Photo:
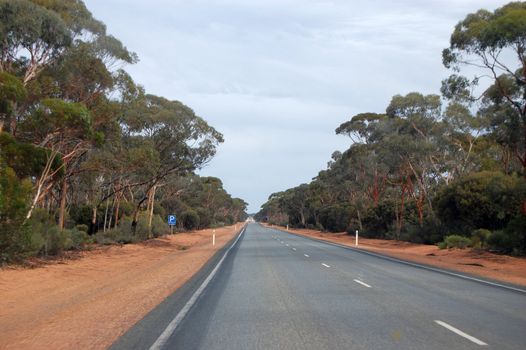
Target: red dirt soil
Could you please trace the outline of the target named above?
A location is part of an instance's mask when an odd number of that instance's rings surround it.
[[[212,229],[177,234],[137,244],[101,247],[94,250],[80,253],[77,260],[65,259],[45,263],[34,269],[9,267],[0,269],[0,349],[106,349],[120,336],[163,300],[181,286],[203,266],[214,253],[232,239],[243,225],[238,223],[237,230],[232,226],[216,229],[216,245],[212,246]]]
[[[526,259],[517,257],[493,254],[486,251],[474,249],[440,249],[436,246],[389,240],[360,238],[359,237],[359,248],[404,260],[425,264],[478,276],[522,286],[526,286]],[[290,232],[311,237],[354,247],[355,236],[344,233],[328,233],[315,230],[299,229],[289,229]]]

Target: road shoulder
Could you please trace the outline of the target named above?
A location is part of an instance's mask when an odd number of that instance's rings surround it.
[[[78,348],[87,349],[105,349],[164,300],[182,287],[217,255],[220,250],[232,241],[242,227],[238,225],[216,229],[216,245],[212,246],[213,229],[173,235],[138,244],[108,247],[83,254],[80,259],[46,265],[33,269],[12,268],[0,270],[0,328],[2,332],[2,342],[0,348],[32,349],[39,348],[68,349]]]

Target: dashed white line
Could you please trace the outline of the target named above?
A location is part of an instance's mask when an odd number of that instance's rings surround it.
[[[308,258],[309,256],[310,255],[304,254],[304,256]]]
[[[328,268],[330,268],[330,265],[324,264],[326,263],[322,263],[322,265]]]
[[[296,251],[296,248],[293,247],[292,250],[295,251]]]
[[[478,345],[483,346],[487,346],[488,344],[454,327],[450,325],[445,322],[439,320],[435,320],[434,322],[459,335],[469,340]]]
[[[289,244],[286,244],[287,247],[289,247]]]
[[[360,284],[368,288],[371,288],[371,286],[366,283],[363,282],[357,279],[354,279],[355,282]]]

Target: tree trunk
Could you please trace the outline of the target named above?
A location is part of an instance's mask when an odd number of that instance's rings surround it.
[[[92,217],[89,230],[89,234],[91,235],[96,233],[97,229],[96,224],[97,226],[97,206],[96,206],[92,208]]]
[[[67,196],[67,177],[64,177],[62,184],[61,192],[61,196],[59,214],[58,225],[61,231],[62,230],[63,230],[65,226],[65,212]]]
[[[115,205],[116,201],[116,197],[115,196],[112,202],[112,205],[110,210],[108,223],[107,227],[108,231],[110,229],[112,225],[112,221]]]
[[[360,231],[364,230],[363,229],[362,223],[360,210],[359,209],[355,210],[357,211],[357,215],[359,227]]]
[[[304,210],[300,210],[300,216],[302,227],[304,228],[306,227],[305,222],[305,217],[303,211]]]
[[[107,198],[106,201],[106,205],[104,214],[103,231],[104,232],[106,232],[107,220],[108,212],[109,208],[109,204]]]
[[[119,211],[120,207],[121,195],[119,191],[116,195],[116,201],[115,212],[114,217],[115,217],[114,222],[114,226],[115,228],[118,224],[119,218]]]
[[[155,196],[156,190],[156,186],[153,186],[153,187],[150,192],[150,210],[149,214],[148,233],[148,238],[151,238],[152,231],[152,227],[153,213]]]
[[[140,207],[141,204],[140,204],[138,205],[137,205],[134,211],[133,216],[131,227],[132,229],[132,234],[135,235],[136,233],[136,231],[138,219]]]

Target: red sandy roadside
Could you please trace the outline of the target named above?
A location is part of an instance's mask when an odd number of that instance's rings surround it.
[[[120,336],[169,295],[181,286],[203,266],[214,253],[232,239],[242,226],[238,223],[236,231],[234,226],[216,229],[216,245],[212,246],[212,229],[177,234],[137,244],[103,247],[81,253],[78,259],[52,262],[33,269],[8,267],[0,269],[0,349],[106,349]]]
[[[522,286],[526,286],[526,258],[513,257],[504,255],[499,255],[474,249],[440,249],[436,246],[380,239],[369,239],[359,237],[359,248],[404,260],[425,264],[478,276]],[[328,233],[315,230],[299,229],[289,229],[290,232],[306,236],[354,247],[356,237],[343,233]]]

